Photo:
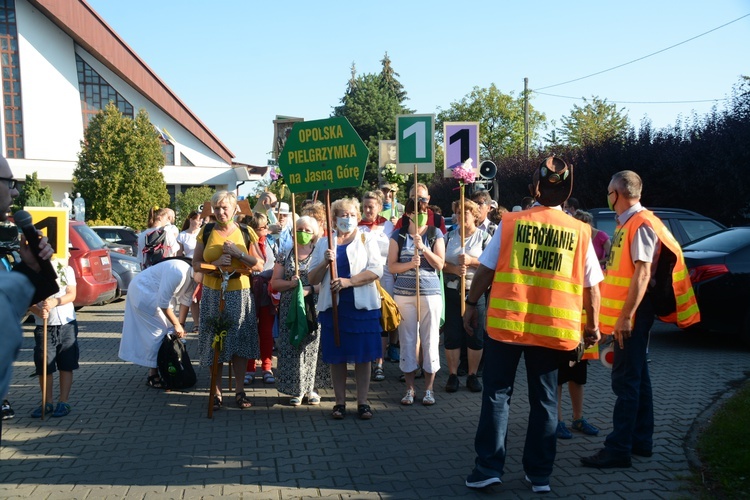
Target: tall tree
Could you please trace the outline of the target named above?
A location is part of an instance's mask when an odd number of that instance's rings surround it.
[[[600,99],[594,95],[590,102],[584,98],[584,106],[574,105],[569,116],[561,118],[562,124],[560,131],[566,142],[572,145],[584,147],[598,145],[611,140],[622,140],[626,137],[629,126],[625,108],[618,109],[615,103],[608,103],[606,99]]]
[[[91,219],[108,219],[119,225],[127,225],[139,228],[144,227],[149,209],[156,206],[163,207],[169,205],[169,197],[161,169],[165,164],[158,135],[145,110],[141,108],[134,119],[123,116],[114,104],[110,102],[105,109],[99,112],[90,122],[85,134],[78,157],[78,164],[73,175],[74,191],[81,192],[87,203],[87,217]]]
[[[403,105],[407,97],[402,85],[397,79],[399,75],[392,68],[387,52],[381,61],[382,69],[379,74],[369,74],[357,75],[354,63],[351,68],[351,77],[348,82],[347,88],[340,105],[334,108],[333,116],[343,116],[347,118],[370,151],[363,188],[337,191],[337,195],[357,196],[364,190],[377,188],[378,176],[378,140],[395,139],[395,117],[399,114],[406,114],[414,112]]]
[[[514,97],[512,92],[504,95],[493,82],[489,88],[474,87],[472,91],[460,100],[452,103],[449,108],[438,113],[436,126],[439,143],[442,139],[443,122],[470,121],[479,122],[480,156],[482,160],[491,160],[497,163],[501,158],[514,156],[524,153],[524,107],[523,96]],[[529,103],[529,143],[533,143],[539,135],[539,131],[545,120],[544,114],[537,112]]]

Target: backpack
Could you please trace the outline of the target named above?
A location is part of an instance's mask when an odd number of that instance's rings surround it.
[[[249,250],[251,246],[250,239],[251,241],[250,232],[249,234],[248,226],[242,223],[238,223],[239,228],[242,234],[246,248]],[[207,223],[203,230],[202,244],[206,245],[210,235],[213,230],[215,226],[215,223]]]
[[[400,257],[402,249],[406,241],[407,236],[408,232],[408,228],[406,224],[402,224],[401,228],[399,228],[399,236],[397,240],[398,252],[399,259]],[[432,248],[437,238],[437,226],[428,226],[425,235],[427,238],[429,247]]]
[[[145,241],[142,253],[145,257],[143,261],[143,270],[163,260],[165,256],[167,249],[165,245],[166,237],[166,232],[164,227],[160,227],[145,235]]]
[[[197,383],[197,378],[184,343],[176,335],[169,333],[163,339],[157,355],[157,364],[160,376],[168,390],[184,390],[192,387]]]

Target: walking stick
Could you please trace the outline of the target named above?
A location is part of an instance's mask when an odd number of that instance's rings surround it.
[[[216,394],[216,385],[218,373],[218,363],[220,351],[223,351],[223,345],[227,332],[225,329],[218,332],[213,332],[214,336],[212,347],[214,352],[213,361],[211,368],[211,385],[209,395],[208,417],[210,420],[213,416],[213,405]],[[225,271],[214,266],[204,266],[214,268],[214,272],[221,272],[222,281],[220,289],[219,319],[216,323],[221,325],[225,306],[225,294],[229,279],[235,272],[235,270],[229,271]]]
[[[418,168],[416,164],[414,166],[414,234],[413,241],[415,254],[418,254],[416,245],[416,241],[419,236],[419,219],[418,188],[418,179],[417,181]],[[421,311],[420,302],[421,304],[420,293],[420,279],[419,266],[417,266],[415,270],[416,280],[416,291],[417,333],[417,338],[419,338]]]
[[[465,254],[465,201],[463,183],[460,183],[460,212],[459,216],[460,230],[461,245],[460,256]],[[465,303],[466,295],[465,290],[466,278],[465,273],[462,273],[460,277],[460,305],[461,317],[463,317],[465,310]]]
[[[331,292],[332,298],[332,303],[333,325],[335,346],[340,348],[340,338],[338,324],[338,315],[337,292]],[[326,190],[326,204],[327,222],[328,248],[333,250],[333,240],[331,222],[330,190]],[[335,261],[329,266],[330,276],[330,280],[331,282],[337,278],[336,265],[335,267]]]
[[[45,317],[43,320],[43,358],[42,389],[42,405],[41,420],[44,420],[45,416],[46,404],[47,403],[46,398],[47,374],[47,353],[48,341],[47,337],[48,323],[48,319]]]

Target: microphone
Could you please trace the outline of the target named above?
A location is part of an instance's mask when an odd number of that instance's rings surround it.
[[[54,269],[50,260],[40,258],[40,250],[39,245],[41,238],[32,222],[32,216],[27,211],[19,210],[14,215],[15,224],[20,228],[24,235],[30,248],[41,268],[41,274],[47,276],[51,279],[57,280],[57,274]]]

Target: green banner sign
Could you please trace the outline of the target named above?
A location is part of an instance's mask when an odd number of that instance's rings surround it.
[[[327,119],[301,122],[295,123],[278,159],[278,163],[289,189],[294,193],[362,186],[369,150],[345,117],[336,117]]]

